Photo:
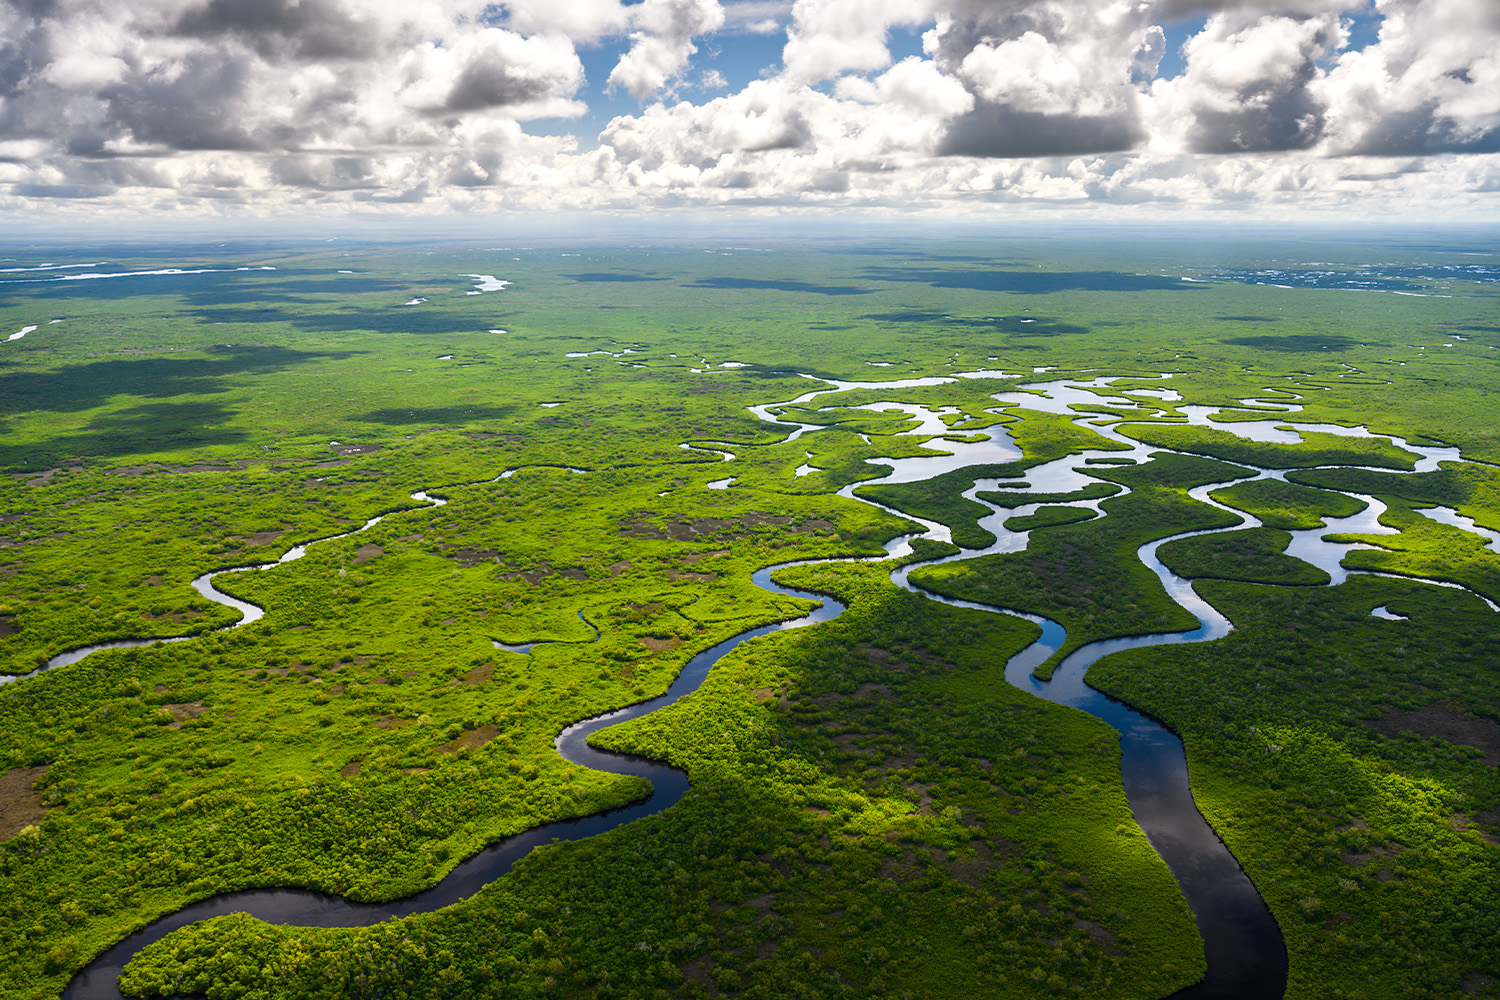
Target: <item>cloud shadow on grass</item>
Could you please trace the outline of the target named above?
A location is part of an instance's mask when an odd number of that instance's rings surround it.
[[[822,285],[787,279],[761,279],[720,277],[702,279],[694,283],[691,287],[725,290],[778,291],[836,296],[863,295],[872,293],[875,289],[846,285]]]
[[[12,445],[0,444],[0,467],[44,468],[64,459],[89,456],[109,458],[242,443],[250,437],[245,431],[226,426],[237,414],[216,402],[184,401],[145,404],[99,416],[83,433],[62,435],[39,442]]]
[[[560,276],[582,283],[631,283],[664,281],[668,279],[659,276],[631,273],[609,272],[589,272],[574,274],[565,274]]]
[[[441,424],[446,425],[458,425],[491,420],[501,420],[513,417],[516,412],[516,405],[488,406],[477,405],[431,408],[387,408],[350,416],[347,420],[400,426]]]
[[[0,373],[0,410],[14,414],[35,411],[58,412],[80,412],[93,409],[120,395],[162,399],[188,394],[200,395],[226,391],[227,378],[269,374],[311,363],[350,358],[361,352],[305,352],[287,348],[240,345],[204,349],[208,357],[152,357],[118,358],[68,365],[52,371],[16,371]]]
[[[1223,339],[1222,344],[1289,353],[1306,353],[1324,350],[1341,351],[1368,345],[1367,343],[1345,337],[1334,335],[1288,334],[1282,335],[1249,336]]]
[[[327,313],[300,312],[278,308],[256,309],[197,309],[192,313],[205,323],[284,323],[306,332],[339,333],[359,331],[375,333],[443,334],[482,332],[495,322],[515,313],[509,311],[490,313],[482,321],[461,314],[455,315],[445,310],[398,306],[387,309],[348,309]]]
[[[1113,292],[1169,291],[1180,292],[1203,290],[1200,285],[1182,282],[1179,278],[1108,271],[1069,272],[991,268],[967,270],[909,267],[871,267],[864,270],[864,276],[876,281],[923,283],[930,287],[1027,294],[1045,294],[1067,291]]]
[[[1066,334],[1081,334],[1090,332],[1090,328],[1073,324],[1057,322],[1045,317],[1033,316],[1012,316],[975,318],[955,316],[951,314],[927,311],[868,313],[862,319],[885,323],[898,324],[930,323],[991,331],[1017,337],[1045,337]]]

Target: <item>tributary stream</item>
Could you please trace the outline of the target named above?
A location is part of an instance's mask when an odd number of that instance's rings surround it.
[[[913,539],[952,540],[948,527],[891,510],[925,529],[887,542],[885,559],[897,560],[891,582],[930,599],[978,611],[1019,616],[1041,627],[1041,636],[1005,664],[1005,677],[1018,689],[1089,713],[1121,733],[1122,780],[1134,816],[1181,886],[1204,940],[1208,975],[1175,996],[1185,999],[1271,1000],[1283,996],[1288,958],[1278,927],[1257,891],[1194,805],[1182,743],[1162,726],[1085,684],[1087,667],[1108,653],[1142,646],[1211,640],[1227,634],[1232,625],[1155,557],[1158,547],[1177,538],[1259,525],[1249,514],[1232,527],[1174,535],[1142,546],[1137,555],[1156,573],[1169,594],[1201,623],[1192,631],[1101,640],[1071,651],[1046,682],[1032,674],[1063,646],[1067,634],[1060,624],[1033,614],[938,596],[910,582],[910,573],[920,566],[1025,550],[1027,535],[1004,528],[1004,520],[1033,512],[1039,504],[1007,510],[988,503],[992,513],[979,522],[996,536],[995,544],[923,562],[907,562]],[[686,774],[658,762],[592,749],[586,739],[601,728],[642,717],[696,690],[718,659],[745,640],[834,619],[845,609],[837,600],[773,583],[774,566],[755,572],[754,583],[779,596],[822,601],[821,606],[801,618],[748,630],[694,656],[666,693],[654,699],[574,724],[557,736],[556,747],[568,761],[603,771],[647,777],[655,791],[643,802],[576,820],[546,824],[494,844],[460,864],[429,890],[392,903],[367,904],[309,890],[265,889],[222,894],[165,916],[117,943],[78,974],[62,995],[68,1000],[112,1000],[121,996],[115,978],[138,951],[184,925],[240,911],[270,923],[330,927],[360,926],[449,906],[476,893],[541,844],[590,837],[673,806],[689,788]],[[883,483],[920,482],[955,469],[1020,460],[1019,451],[1001,428],[978,441],[931,441],[932,456],[872,460],[892,468]],[[1130,450],[1079,453],[1026,470],[1024,490],[1035,493],[1073,492],[1097,480],[1087,474],[1088,459],[1138,463],[1165,449],[1145,446],[1108,427],[1081,424]],[[998,393],[995,399],[1086,420],[1099,418],[1070,409],[1078,403],[1136,409],[1140,400],[1095,395],[1117,378],[1032,384],[1027,392]],[[1346,575],[1339,560],[1354,545],[1321,540],[1336,531],[1379,531],[1376,501],[1363,514],[1305,533],[1295,554],[1329,571],[1336,583]],[[792,429],[782,444],[822,428],[779,418],[778,409],[854,389],[895,389],[953,381],[942,377],[878,383],[833,382],[786,403],[751,407],[756,417]],[[901,410],[919,422],[907,435],[959,434],[941,419],[947,413],[904,403],[877,403],[864,408]],[[262,617],[261,609],[223,594],[212,585],[216,572],[193,581],[203,596],[244,613],[237,627]],[[28,677],[77,660],[99,649],[147,645],[159,640],[132,640],[87,647],[59,655]],[[1460,460],[1456,449],[1424,449],[1394,438],[1394,443],[1421,457],[1416,471],[1435,469],[1438,460]],[[1250,433],[1294,440],[1284,415],[1301,407],[1277,403],[1282,420],[1245,425]],[[1207,493],[1247,478],[1281,477],[1285,471],[1266,469],[1246,477],[1195,488],[1192,498],[1226,510]],[[223,572],[263,570],[302,557],[305,545],[290,550],[275,563]],[[997,487],[997,480],[980,480],[964,496],[986,503],[974,494]],[[1173,399],[1169,390],[1127,390],[1128,395]],[[1105,517],[1098,501],[1065,503]],[[1191,423],[1206,423],[1212,411],[1194,407]],[[434,507],[446,501],[418,492],[412,498]],[[988,370],[954,377],[1014,378]],[[1340,434],[1369,436],[1364,428],[1338,428]],[[867,503],[849,486],[838,495]],[[1005,490],[1021,491],[1015,480],[1006,480]],[[383,518],[376,517],[350,535],[367,529]]]

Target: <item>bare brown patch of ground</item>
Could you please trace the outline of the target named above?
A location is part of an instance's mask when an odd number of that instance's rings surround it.
[[[1500,845],[1500,840],[1486,831],[1478,829],[1472,826],[1470,818],[1464,814],[1458,813],[1450,817],[1450,825],[1454,831],[1461,834],[1472,830],[1488,843]]]
[[[1474,972],[1467,976],[1460,985],[1465,994],[1472,995],[1480,995],[1486,992],[1488,988],[1496,983],[1495,979],[1482,973]]]
[[[409,724],[414,720],[390,715],[385,715],[375,720],[374,724],[376,728],[388,730],[400,728]]]
[[[569,568],[557,571],[557,575],[578,581],[586,581],[589,579],[587,571],[581,568]]]
[[[1325,919],[1323,927],[1327,930],[1334,930],[1343,925],[1350,924],[1355,922],[1355,918],[1345,910],[1337,910]]]
[[[729,549],[717,549],[715,550],[685,554],[682,558],[684,562],[691,564],[696,563],[704,559],[717,557],[729,554]]]
[[[877,873],[879,877],[889,879],[898,883],[910,881],[920,877],[923,871],[922,866],[918,864],[913,849],[907,847],[902,854],[886,858],[882,863]]]
[[[891,696],[891,689],[883,683],[865,683],[858,687],[853,697],[857,699],[870,699]]]
[[[550,563],[544,561],[535,568],[527,571],[521,571],[504,575],[502,579],[509,581],[522,580],[529,586],[537,586],[543,580],[553,575],[555,571]]]
[[[371,655],[363,655],[355,657],[354,664],[357,666],[362,667],[367,665],[375,660],[375,656]]]
[[[12,473],[12,478],[20,481],[24,481],[27,486],[40,486],[50,484],[56,475],[64,470],[60,468],[53,468],[40,473]]]
[[[455,561],[465,568],[471,567],[483,562],[500,562],[500,553],[496,550],[467,547],[451,548],[445,553],[446,557]]]
[[[228,536],[230,540],[261,546],[266,546],[272,544],[285,534],[287,529],[278,529],[280,530],[255,532],[247,535]]]
[[[687,581],[700,582],[708,582],[719,578],[717,573],[707,573],[685,572],[675,567],[667,569],[667,575],[675,582]]]
[[[608,566],[607,569],[611,578],[615,577],[632,569],[632,564],[627,560],[621,560]]]
[[[682,639],[675,637],[663,639],[648,636],[640,638],[639,642],[654,654],[659,654],[668,650],[677,648],[682,645]]]
[[[120,476],[136,477],[158,472],[181,473],[238,471],[247,467],[245,462],[230,464],[219,464],[203,463],[191,465],[175,465],[159,463],[151,463],[138,465],[120,466],[105,470],[105,474]]]
[[[870,663],[885,670],[897,671],[905,673],[910,672],[910,665],[897,657],[897,654],[889,650],[862,644],[856,648],[863,654]]]
[[[159,587],[163,585],[163,579],[160,573],[149,577],[144,581],[145,585],[153,587]]]
[[[330,450],[341,455],[358,455],[376,452],[384,448],[383,444],[368,443],[370,444],[330,444]]]
[[[949,872],[956,881],[972,888],[980,888],[985,877],[996,864],[993,853],[988,844],[981,840],[975,840],[969,846],[975,851],[972,857],[956,857],[950,854],[947,859],[947,865]]]
[[[1484,762],[1492,766],[1500,765],[1500,723],[1439,705],[1431,705],[1409,712],[1390,708],[1380,720],[1366,723],[1388,738],[1395,738],[1402,732],[1409,732],[1425,738],[1437,737],[1451,743],[1473,747],[1482,751]]]
[[[1085,932],[1109,955],[1115,955],[1119,953],[1117,948],[1115,935],[1096,922],[1090,920],[1076,919],[1074,923],[1074,927]]]
[[[929,816],[934,814],[932,803],[932,798],[929,792],[928,786],[921,782],[911,781],[906,786],[908,790],[916,792],[918,797],[917,810],[919,815]]]
[[[142,617],[150,621],[170,621],[177,624],[182,624],[203,617],[204,613],[193,610],[160,615],[153,615],[149,613],[143,613]]]
[[[14,616],[8,615],[0,615],[0,637],[4,637],[12,635],[20,631],[19,627],[16,623]]]
[[[792,517],[783,515],[774,515],[763,512],[750,512],[744,516],[743,521],[746,525],[753,526],[771,525],[776,526],[785,526],[791,523]]]
[[[832,742],[843,752],[863,756],[873,756],[881,753],[877,749],[860,746],[857,742],[865,738],[863,735],[853,734],[840,734],[832,738]]]
[[[471,685],[482,684],[492,679],[495,666],[494,662],[487,662],[470,670],[460,678],[460,683]]]
[[[207,710],[202,700],[192,702],[188,703],[165,704],[160,707],[165,711],[175,720],[168,728],[179,729],[183,721],[195,718]]]
[[[659,528],[645,521],[646,515],[639,515],[622,522],[620,530],[627,537],[642,539],[688,541],[707,534],[718,534],[736,526],[731,520],[720,518],[701,518],[688,522],[678,522]]]
[[[385,554],[385,550],[380,546],[373,544],[365,544],[356,549],[353,563],[357,565],[371,561]]]
[[[699,985],[711,995],[719,995],[719,990],[717,984],[711,976],[708,958],[700,957],[678,967],[683,978]]]
[[[25,827],[39,822],[46,814],[42,794],[33,786],[45,776],[50,765],[16,768],[0,774],[0,840],[9,839]]]
[[[353,777],[359,774],[362,764],[362,758],[351,762],[340,769],[339,774],[344,777]]]
[[[460,736],[438,747],[436,752],[450,754],[455,754],[463,749],[476,749],[498,736],[498,728],[493,724],[487,724],[465,732]]]

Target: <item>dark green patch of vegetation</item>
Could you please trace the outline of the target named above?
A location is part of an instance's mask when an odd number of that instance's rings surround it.
[[[1291,536],[1284,530],[1262,527],[1184,539],[1167,543],[1157,550],[1158,556],[1173,573],[1188,579],[1224,579],[1283,585],[1321,585],[1330,582],[1328,573],[1304,561],[1284,554]]]
[[[1288,482],[1272,479],[1261,479],[1232,486],[1212,493],[1214,499],[1257,517],[1268,528],[1287,530],[1311,529],[1321,526],[1327,518],[1349,517],[1364,509],[1360,501],[1328,490],[1313,490]]]
[[[1029,515],[1013,517],[1006,520],[1003,526],[1012,531],[1028,531],[1076,523],[1093,519],[1098,516],[1093,510],[1081,507],[1063,506],[1046,506]]]
[[[1082,489],[1067,493],[1026,492],[993,490],[976,493],[976,497],[1002,507],[1013,508],[1035,503],[1049,504],[1060,503],[1083,502],[1106,498],[1119,493],[1121,488],[1117,485],[1102,482],[1090,484]]]

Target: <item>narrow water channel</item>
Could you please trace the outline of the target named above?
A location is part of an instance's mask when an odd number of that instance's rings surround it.
[[[936,601],[985,612],[1019,616],[1040,626],[1040,638],[1008,660],[1004,676],[1021,690],[1095,715],[1121,732],[1122,780],[1134,815],[1179,882],[1205,941],[1208,978],[1176,995],[1183,1000],[1271,1000],[1283,994],[1287,971],[1286,951],[1273,918],[1237,863],[1199,813],[1193,801],[1181,742],[1157,723],[1087,686],[1084,675],[1092,662],[1119,649],[1166,643],[1206,641],[1227,634],[1231,624],[1156,559],[1156,549],[1172,537],[1142,546],[1138,553],[1178,603],[1198,617],[1200,627],[1186,632],[1105,640],[1086,645],[1066,656],[1049,681],[1038,680],[1032,672],[1055,655],[1067,638],[1061,625],[1034,614],[943,597],[920,588],[908,578],[920,566],[1025,549],[1026,533],[1004,529],[1003,521],[1041,505],[1009,510],[987,503],[992,512],[980,522],[996,536],[995,544],[920,563],[902,563],[891,572],[892,583]],[[69,1000],[119,999],[116,976],[139,950],[179,928],[212,917],[243,912],[272,923],[326,927],[361,926],[453,905],[506,873],[534,848],[556,840],[580,840],[667,809],[689,788],[685,774],[661,763],[589,748],[587,738],[600,729],[647,715],[697,689],[718,659],[744,641],[835,619],[845,608],[839,601],[773,583],[774,566],[756,571],[753,582],[774,594],[823,602],[804,617],[743,632],[693,657],[666,693],[654,699],[569,726],[555,739],[558,752],[574,763],[603,771],[647,777],[655,791],[639,803],[576,820],[547,824],[499,842],[462,863],[433,888],[388,904],[363,904],[315,891],[271,889],[230,893],[204,900],[161,918],[115,945],[79,973],[62,995]],[[980,441],[934,443],[931,456],[873,460],[892,469],[885,483],[923,481],[957,468],[1014,461],[1022,455],[1002,430]],[[1070,492],[1096,480],[1085,471],[1088,457],[1140,462],[1165,449],[1143,446],[1112,429],[1085,425],[1129,450],[1084,452],[1027,470],[1027,492]],[[783,444],[822,427],[780,419],[779,409],[851,389],[892,389],[952,382],[951,377],[877,383],[830,382],[787,403],[751,407],[751,412],[769,423],[792,428]],[[1000,393],[995,398],[1083,418],[1070,408],[1075,401],[1098,405],[1102,398],[1084,389],[1108,386],[1109,378],[1091,382],[1061,381],[1029,387],[1042,393]],[[946,526],[890,511],[922,525],[923,531],[888,541],[884,558],[898,560],[911,554],[913,539],[952,540]],[[919,422],[913,433],[949,433],[939,413],[909,404],[881,403],[868,408],[902,410]],[[261,617],[263,610],[217,591],[210,573],[193,582],[203,596],[242,611],[241,625]],[[97,650],[185,639],[109,642],[59,655],[28,677],[79,659]],[[255,571],[302,557],[305,545],[292,549],[275,563],[226,571]],[[1216,483],[1191,491],[1194,498],[1222,508],[1206,494],[1228,483]],[[1317,554],[1336,564],[1347,548],[1329,544]],[[446,502],[419,491],[412,498],[431,507]],[[1132,394],[1172,398],[1168,390],[1125,390]],[[975,372],[954,377],[1010,378],[1000,372]],[[980,480],[966,496],[994,487],[995,480]],[[1071,502],[1102,515],[1099,501]],[[1436,467],[1437,456],[1422,453],[1422,466]],[[868,504],[849,486],[838,494]],[[1124,398],[1106,400],[1110,406],[1137,404]],[[1250,479],[1283,474],[1259,469]],[[1245,520],[1226,531],[1258,523],[1244,514]],[[386,514],[343,536],[369,529]]]

